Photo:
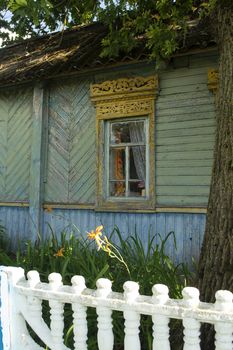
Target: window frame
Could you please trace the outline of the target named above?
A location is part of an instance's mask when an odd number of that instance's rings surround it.
[[[157,76],[151,76],[149,77],[140,77],[120,79],[91,85],[91,96],[92,100],[95,104],[96,110],[96,138],[97,156],[96,160],[97,164],[97,181],[96,210],[115,211],[139,211],[155,209],[155,147],[154,143],[155,139],[155,99],[158,87],[158,81]],[[106,153],[106,125],[110,125],[112,121],[124,121],[135,120],[141,118],[147,119],[148,137],[147,144],[148,142],[147,157],[148,175],[147,196],[142,198],[132,197],[113,197],[107,195],[106,176],[106,164],[108,169],[109,165],[107,164]]]
[[[104,132],[105,138],[104,136],[105,141],[104,146],[104,166],[106,170],[104,176],[105,174],[106,193],[106,197],[108,200],[119,201],[129,201],[127,200],[134,201],[144,201],[149,198],[149,171],[150,165],[149,158],[150,160],[149,153],[149,121],[148,116],[141,116],[133,117],[128,118],[120,118],[112,120],[106,120],[104,124]],[[127,145],[129,144],[123,142],[119,145],[111,145],[109,141],[110,137],[111,129],[111,123],[122,122],[126,122],[137,121],[142,119],[144,123],[145,133],[145,141],[143,145],[146,149],[146,183],[145,185],[146,195],[141,197],[140,196],[136,197],[126,196],[119,197],[115,196],[111,196],[109,192],[110,188],[110,149],[118,148],[122,147],[127,149],[133,146]],[[125,181],[127,189],[127,182],[130,182],[130,178],[128,173],[129,167],[128,161],[126,160],[127,167],[126,168],[126,179]],[[127,150],[126,153],[127,156]]]

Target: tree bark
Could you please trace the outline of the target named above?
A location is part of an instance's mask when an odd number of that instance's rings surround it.
[[[208,302],[214,302],[215,298],[215,291],[222,289],[226,289],[233,292],[233,7],[232,2],[227,2],[223,5],[224,1],[217,6],[215,21],[220,58],[219,63],[219,87],[216,94],[216,135],[211,185],[208,205],[206,226],[203,244],[199,261],[198,276],[198,286],[200,290],[201,300]],[[202,345],[202,350],[214,349],[213,340],[213,332],[205,330]]]

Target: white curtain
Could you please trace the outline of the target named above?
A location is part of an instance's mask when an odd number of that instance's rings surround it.
[[[145,146],[134,146],[136,147],[132,147],[133,154],[136,171],[139,179],[144,181],[145,183],[146,177],[146,161]],[[130,129],[130,136],[131,142],[136,143],[141,141],[145,139],[144,130],[144,123],[140,122],[132,122],[131,121],[129,131]]]

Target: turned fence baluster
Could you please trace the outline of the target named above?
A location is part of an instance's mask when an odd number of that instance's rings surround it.
[[[97,337],[99,350],[112,350],[113,348],[114,342],[114,338],[112,328],[112,310],[103,306],[103,305],[102,301],[100,306],[97,306],[96,310],[98,317],[98,332]],[[112,291],[111,289],[112,285],[112,282],[107,279],[101,278],[97,280],[96,285],[97,286],[96,297],[103,300],[104,301]]]
[[[139,295],[139,287],[138,283],[129,281],[128,281],[123,284],[124,293],[124,298],[127,303],[126,306],[126,310],[124,311],[125,325],[125,331],[124,348],[128,350],[140,350],[141,348],[139,336],[140,316],[137,312],[133,311],[133,307],[132,307]]]
[[[73,315],[74,337],[74,342],[75,350],[87,350],[87,332],[88,332],[86,316],[87,307],[80,304],[80,303],[76,302],[72,304]],[[86,289],[85,280],[83,276],[82,276],[77,275],[72,277],[71,281],[73,290],[76,295],[81,295],[82,292]]]
[[[64,322],[63,314],[64,312],[64,304],[58,301],[50,299],[49,301],[50,311],[50,324],[51,334],[53,341],[54,346],[52,350],[63,350],[64,348],[63,340]],[[54,291],[55,291],[60,287],[63,285],[62,282],[62,278],[60,274],[56,273],[52,273],[48,276],[49,282],[49,287]]]
[[[215,338],[215,344],[216,350],[232,350],[233,348],[233,335],[232,337],[233,329],[233,325],[232,323],[222,322],[216,322],[215,325],[215,329],[216,333]],[[215,295],[216,301],[214,305],[215,306],[215,310],[225,312],[232,312],[233,310],[233,295],[230,291],[222,290],[218,290]]]
[[[199,350],[200,348],[200,326],[201,326],[200,322],[195,319],[187,317],[183,319],[184,333],[184,350]],[[183,299],[183,304],[184,306],[189,308],[194,309],[198,307],[200,302],[199,297],[199,290],[195,288],[191,287],[187,287],[182,290]]]
[[[152,316],[153,326],[153,350],[161,349],[166,350],[170,350],[169,333],[169,318],[165,316],[157,314],[153,314]],[[154,304],[163,305],[169,300],[168,291],[169,293],[168,287],[162,284],[157,284],[152,287],[153,296],[152,299]]]
[[[29,306],[28,309],[30,312],[32,318],[40,320],[42,316],[42,301],[36,297],[32,295],[33,296],[28,296],[27,298]],[[39,282],[40,284],[40,277],[38,272],[33,270],[27,273],[27,283],[30,288],[34,288]]]

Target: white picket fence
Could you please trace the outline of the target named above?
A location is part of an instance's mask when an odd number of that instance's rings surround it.
[[[1,316],[3,335],[3,350],[44,350],[31,337],[27,328],[26,323],[30,326],[42,341],[52,350],[68,350],[63,341],[64,320],[63,315],[65,302],[71,304],[73,312],[74,340],[75,350],[87,350],[87,324],[86,315],[87,307],[96,308],[98,333],[97,340],[99,350],[113,350],[114,340],[112,325],[112,310],[122,311],[125,319],[124,328],[125,335],[124,342],[124,350],[140,350],[141,346],[139,337],[140,315],[151,315],[153,323],[153,350],[170,350],[169,333],[169,318],[182,319],[184,328],[184,350],[200,350],[200,326],[202,322],[214,324],[216,333],[215,346],[216,350],[232,350],[233,314],[233,294],[228,291],[217,291],[216,296],[216,302],[212,304],[199,302],[199,290],[188,286],[182,290],[183,299],[179,300],[170,299],[168,295],[168,289],[165,285],[157,284],[152,287],[152,296],[139,295],[139,284],[129,281],[123,284],[124,293],[112,292],[112,284],[110,280],[101,278],[96,282],[97,290],[86,289],[84,277],[80,276],[71,277],[71,286],[63,285],[61,275],[53,272],[49,276],[49,283],[41,283],[38,271],[29,271],[26,280],[23,268],[7,267],[0,267],[1,285]],[[50,329],[42,319],[42,300],[48,300],[50,308]]]

